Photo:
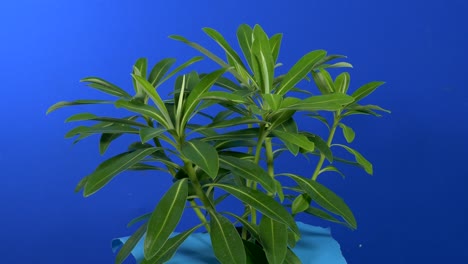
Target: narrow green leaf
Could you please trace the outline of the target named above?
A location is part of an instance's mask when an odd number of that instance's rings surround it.
[[[302,264],[301,260],[297,257],[297,256],[292,250],[288,248],[286,256],[284,262],[284,264]]]
[[[274,111],[278,110],[282,102],[283,98],[281,95],[275,94],[264,94],[262,95],[266,103],[264,107],[268,107],[264,110],[270,110]]]
[[[310,197],[309,196],[305,194],[301,194],[296,197],[293,202],[292,205],[291,209],[293,214],[297,214],[304,211],[309,208],[311,201]]]
[[[342,73],[336,77],[334,85],[337,91],[341,93],[346,94],[349,88],[350,81],[350,77],[349,73],[345,72]]]
[[[219,91],[215,91],[211,92],[207,92],[201,95],[198,99],[199,100],[211,100],[222,101],[231,102],[239,104],[245,104],[249,101],[247,99],[241,96],[234,93],[225,92]]]
[[[158,62],[152,69],[148,78],[148,80],[154,88],[157,84],[158,84],[176,61],[176,59],[170,58],[165,58]]]
[[[326,52],[322,50],[317,50],[309,53],[303,56],[289,71],[285,76],[278,89],[276,93],[282,95],[286,94],[290,90],[308,74],[312,69],[313,65],[319,61],[326,56]]]
[[[177,250],[181,245],[193,232],[199,228],[202,224],[200,224],[186,231],[168,239],[166,243],[162,246],[156,254],[155,256],[148,260],[149,259],[145,259],[139,264],[160,264],[165,263],[171,259],[173,257]]]
[[[178,224],[184,210],[188,192],[188,184],[187,179],[182,179],[174,183],[171,187],[160,200],[148,222],[148,228],[146,237],[144,243],[144,254],[146,259],[149,259],[153,257],[158,253]]]
[[[341,172],[335,167],[331,165],[328,166],[324,168],[319,171],[319,176],[321,173],[328,172],[335,172],[339,174],[344,178],[345,178],[345,175]]]
[[[286,173],[281,175],[287,176],[294,180],[312,199],[314,201],[324,208],[328,210],[333,213],[340,215],[351,227],[356,228],[357,226],[356,221],[353,214],[349,208],[342,199],[330,190],[324,186],[315,181],[302,177],[292,174]]]
[[[318,208],[313,207],[309,207],[308,209],[304,211],[306,213],[320,218],[327,221],[340,224],[352,229],[355,229],[352,227],[348,224],[337,219],[333,216],[327,212],[324,211]]]
[[[246,240],[242,240],[246,254],[247,259],[246,260],[246,264],[251,264],[268,263],[268,261],[266,257],[262,247],[261,247],[255,243]]]
[[[242,129],[221,134],[210,136],[208,136],[202,139],[203,141],[226,140],[248,140],[253,138],[257,138],[259,133],[259,129],[257,128],[249,128],[245,129]]]
[[[278,137],[281,141],[290,143],[300,147],[308,151],[313,151],[316,145],[305,136],[301,134],[297,134],[285,132],[279,130],[275,130],[274,129],[273,134]]]
[[[216,257],[221,263],[226,264],[245,264],[246,260],[246,256],[242,241],[236,229],[232,223],[226,218],[221,215],[216,213],[211,213],[210,230],[210,234],[213,250]]]
[[[224,68],[219,70],[218,70],[204,76],[200,81],[193,89],[190,93],[186,100],[184,112],[181,124],[186,124],[189,120],[196,108],[199,102],[199,97],[203,94],[207,92],[214,84],[220,76],[221,76],[225,73],[226,69]]]
[[[147,213],[137,217],[131,220],[127,225],[127,227],[130,227],[139,222],[142,221],[146,220],[150,218],[152,214],[152,212],[148,213]]]
[[[126,258],[130,255],[132,250],[133,250],[145,233],[147,227],[147,223],[145,223],[137,229],[124,244],[120,250],[116,257],[115,264],[120,264],[124,262]]]
[[[103,133],[116,134],[120,134],[125,133],[134,134],[138,133],[138,129],[129,126],[123,125],[109,125],[111,126],[101,127],[95,127],[79,126],[72,129],[65,134],[65,138],[70,138],[79,134],[99,134]]]
[[[320,68],[349,68],[353,68],[352,64],[345,62],[337,62],[339,63],[329,64],[323,64]]]
[[[79,192],[83,189],[87,182],[88,178],[89,177],[83,177],[79,182],[75,188],[74,192],[78,193]]]
[[[312,71],[312,76],[316,85],[320,92],[324,95],[329,94],[334,92],[334,85],[329,73],[322,69],[319,70],[321,71],[317,72]]]
[[[280,50],[282,38],[284,36],[281,34],[276,34],[272,36],[269,41],[270,43],[271,52],[273,57],[273,62],[275,63],[277,62]]]
[[[264,31],[259,25],[255,25],[253,32],[254,40],[253,40],[251,52],[252,52],[252,60],[255,60],[256,64],[254,68],[255,75],[257,82],[260,86],[261,91],[266,94],[270,93],[272,89],[273,85],[274,69],[274,63],[272,55],[268,37]]]
[[[211,28],[203,28],[203,31],[210,37],[215,41],[217,42],[219,46],[223,49],[230,58],[245,69],[245,67],[240,57],[239,56],[224,38],[220,33],[215,30]]]
[[[131,152],[128,152],[117,155],[105,161],[98,166],[94,172],[87,176],[88,179],[84,188],[84,197],[90,196],[102,188],[111,180],[117,175],[130,167],[135,164],[139,162],[144,158],[157,150],[157,148],[145,148],[147,149],[142,149]]]
[[[107,122],[117,124],[122,124],[140,127],[147,127],[147,125],[138,122],[133,120],[135,120],[140,116],[132,116],[123,118],[101,117],[95,115],[90,113],[80,113],[71,116],[64,121],[66,122],[87,121],[96,121]]]
[[[275,180],[276,188],[277,193],[278,197],[279,198],[281,203],[284,201],[285,197],[283,190],[283,188],[282,183],[277,180]]]
[[[371,82],[369,83],[364,85],[357,89],[351,96],[355,98],[355,102],[357,102],[364,98],[370,94],[376,89],[380,86],[384,84],[384,82]]]
[[[197,56],[190,59],[184,63],[179,66],[175,69],[166,75],[166,77],[165,77],[155,85],[155,88],[157,88],[166,81],[181,71],[185,69],[191,65],[199,61],[203,60],[203,57]]]
[[[170,126],[169,128],[173,128],[173,125],[167,109],[166,106],[154,87],[145,79],[139,76],[135,75],[133,75],[133,77],[141,88],[141,89],[145,91],[153,101],[161,113],[165,120]]]
[[[324,57],[323,58],[313,65],[313,69],[311,70],[316,70],[320,68],[326,63],[333,60],[338,59],[344,59],[348,57],[341,55],[329,55]]]
[[[222,214],[229,215],[233,217],[240,223],[245,227],[252,237],[259,241],[260,241],[260,239],[259,230],[257,225],[252,223],[248,221],[248,219],[242,217],[230,212],[222,212]]]
[[[280,117],[281,116],[277,116],[278,119],[273,122],[272,127],[275,131],[279,130],[283,131],[287,133],[297,134],[298,132],[297,124],[293,118],[294,111],[285,111],[287,112],[282,112],[288,116]],[[288,141],[282,141],[285,145],[288,150],[294,155],[296,156],[299,152],[300,147],[295,144],[291,143]],[[285,120],[282,122],[278,120],[280,118]],[[276,124],[280,123],[280,125]]]
[[[246,60],[252,69],[252,53],[251,53],[253,38],[253,31],[251,27],[245,24],[241,24],[243,25],[240,25],[237,31],[237,37],[239,45],[240,46]]]
[[[99,145],[99,151],[101,155],[105,154],[111,143],[118,138],[124,134],[122,133],[103,133],[100,138]]]
[[[48,114],[54,111],[63,107],[79,105],[94,104],[111,104],[115,103],[113,101],[101,100],[78,100],[70,102],[66,101],[63,101],[56,103],[48,108],[46,114]]]
[[[80,82],[86,82],[89,87],[95,88],[105,93],[119,97],[127,98],[131,98],[131,95],[127,93],[127,92],[113,84],[107,81],[97,77],[88,77],[80,80]]]
[[[240,159],[235,157],[227,156],[221,156],[220,159],[221,167],[229,170],[235,175],[239,177],[254,181],[260,183],[265,189],[267,191],[271,193],[276,193],[276,186],[273,178],[261,167],[252,161]]]
[[[342,123],[339,124],[339,125],[342,130],[344,136],[347,142],[350,143],[354,141],[355,137],[355,133],[353,129],[349,127]]]
[[[146,117],[148,117],[152,118],[162,125],[164,127],[167,129],[171,129],[173,127],[171,123],[168,123],[165,116],[161,113],[161,111],[154,107],[144,104],[131,101],[119,100],[115,102],[115,106],[119,108],[121,107],[133,112],[138,113]]]
[[[279,110],[280,111],[288,110],[309,111],[318,111],[322,110],[327,111],[334,111],[339,110],[345,106],[353,102],[353,97],[347,95],[341,94],[327,94],[325,95],[313,96],[305,99],[299,102]]]
[[[250,189],[250,188],[239,186],[235,186],[224,184],[206,184],[208,185],[217,187],[222,189],[226,191],[236,197],[240,200],[250,205],[259,211],[264,215],[278,221],[287,224],[297,235],[301,235],[294,220],[290,214],[284,207],[271,197],[259,191]]]
[[[273,264],[282,264],[286,256],[288,245],[288,232],[287,227],[284,223],[278,222],[268,217],[263,216],[260,222],[259,228],[261,240],[261,243],[268,259],[268,263]]]
[[[150,140],[157,137],[162,134],[167,130],[163,128],[153,128],[147,127],[149,128],[141,128],[139,132],[142,144],[143,143],[145,143]]]
[[[334,144],[331,146],[338,146],[343,148],[349,152],[351,154],[355,156],[356,162],[360,164],[368,174],[372,175],[373,173],[373,167],[371,163],[366,159],[357,151],[347,146],[340,144]]]
[[[304,133],[310,141],[314,142],[315,146],[319,149],[320,153],[321,153],[326,157],[329,162],[333,162],[333,155],[331,150],[327,143],[319,136],[311,133],[305,132]]]
[[[219,168],[219,159],[218,154],[215,148],[209,144],[201,141],[196,141],[194,140],[186,142],[182,147],[182,154],[192,162],[199,167],[209,175],[213,179],[217,176]]]

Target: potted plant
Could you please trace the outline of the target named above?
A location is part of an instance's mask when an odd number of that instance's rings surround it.
[[[91,77],[82,79],[90,86],[111,96],[116,100],[81,100],[57,103],[49,108],[48,113],[65,106],[89,104],[110,104],[133,114],[123,118],[98,116],[90,113],[80,113],[70,117],[65,121],[94,121],[95,125],[74,127],[65,137],[77,137],[77,142],[95,134],[100,135],[99,150],[102,155],[114,140],[125,134],[135,135],[135,141],[125,151],[102,162],[94,171],[79,182],[76,191],[82,191],[85,197],[92,195],[105,186],[119,173],[129,170],[152,170],[168,174],[173,180],[173,184],[163,195],[154,211],[132,220],[131,224],[141,223],[140,228],[130,237],[117,255],[116,263],[122,263],[140,239],[144,236],[144,263],[161,263],[170,259],[185,239],[198,229],[208,231],[215,256],[220,263],[249,263],[255,259],[256,263],[301,263],[292,248],[302,236],[294,217],[303,212],[356,229],[357,225],[352,212],[340,197],[316,180],[324,172],[338,172],[338,164],[356,165],[372,175],[372,165],[358,152],[347,145],[334,142],[335,131],[341,130],[348,144],[355,138],[354,131],[342,122],[348,116],[360,114],[378,116],[377,111],[387,111],[377,106],[360,104],[360,100],[372,93],[383,82],[370,82],[350,93],[350,75],[345,71],[333,78],[327,70],[331,68],[352,67],[348,62],[331,62],[346,57],[338,55],[328,55],[323,49],[307,53],[283,75],[275,75],[282,37],[281,33],[269,37],[260,26],[240,25],[237,35],[241,53],[237,53],[219,32],[209,28],[203,30],[225,51],[226,61],[199,45],[179,36],[170,36],[196,49],[219,65],[220,69],[209,73],[181,72],[204,57],[196,57],[171,70],[176,60],[169,57],[156,63],[149,73],[147,59],[139,59],[134,65],[132,75],[134,90],[133,94],[101,78]],[[278,159],[288,152],[294,155],[315,156],[316,163],[309,175],[297,175],[276,166]],[[181,219],[184,210],[194,210],[201,223],[175,236],[171,235]],[[328,134],[323,138],[315,132],[298,126],[296,119],[318,119],[328,128]],[[220,210],[225,199],[230,196],[236,198],[244,209],[242,214]],[[157,89],[174,77],[174,88],[169,97],[162,98]],[[344,149],[354,157],[354,161],[338,157],[332,151],[336,148]],[[311,88],[301,89],[299,85],[312,86],[312,79],[317,89],[314,95]]]

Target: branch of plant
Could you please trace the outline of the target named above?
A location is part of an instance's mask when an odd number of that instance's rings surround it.
[[[334,112],[333,119],[333,124],[330,130],[329,135],[327,141],[327,146],[330,147],[332,143],[336,130],[341,120],[341,111],[336,111],[338,112]],[[323,164],[325,160],[325,155],[321,152],[319,160],[313,174],[311,178],[314,181],[316,181],[322,168]]]

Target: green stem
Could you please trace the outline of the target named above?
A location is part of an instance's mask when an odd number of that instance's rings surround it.
[[[268,173],[273,179],[274,175],[274,161],[272,147],[272,139],[270,138],[266,138],[265,140],[265,144],[267,163]]]
[[[330,132],[327,141],[327,146],[330,147],[332,142],[337,128],[340,121],[339,114],[334,114],[334,120],[332,128],[331,127]],[[321,153],[320,156],[320,158],[317,165],[315,170],[312,176],[312,180],[315,181],[316,181],[320,171],[321,170],[325,159],[325,155]]]
[[[210,201],[203,191],[202,187],[196,175],[196,173],[193,167],[192,168],[192,163],[188,161],[184,161],[185,168],[196,194],[204,206],[206,210],[210,213],[214,213],[215,211],[213,204]],[[209,233],[209,229],[210,230],[205,217],[199,219],[206,224],[204,225]],[[194,211],[197,213],[198,216],[197,210]],[[199,210],[197,206],[196,209],[198,209]]]
[[[192,207],[196,214],[203,224],[207,230],[209,230],[209,226],[208,221],[207,221],[205,216],[201,211],[199,208],[198,204],[194,201],[196,200],[191,200],[190,203]]]

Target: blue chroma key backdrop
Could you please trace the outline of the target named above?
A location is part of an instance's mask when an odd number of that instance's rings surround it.
[[[358,136],[352,145],[374,164],[374,177],[350,168],[345,179],[333,174],[319,179],[345,199],[355,214],[359,227],[354,231],[310,218],[301,218],[309,223],[321,226],[331,226],[333,235],[340,244],[348,263],[368,264],[421,263],[468,263],[467,239],[468,183],[468,110],[467,64],[468,58],[468,1],[458,0],[373,1],[369,0],[247,1],[158,1],[129,0],[35,1],[0,1],[0,78],[1,82],[0,213],[0,263],[113,263],[110,239],[132,233],[125,225],[134,217],[152,210],[170,182],[169,176],[155,173],[127,173],[120,175],[101,191],[87,199],[73,192],[76,183],[106,158],[99,155],[97,136],[75,145],[63,135],[74,126],[62,121],[79,109],[64,109],[45,116],[46,109],[56,101],[92,98],[102,95],[78,82],[86,76],[99,76],[131,91],[130,68],[139,57],[148,57],[150,65],[165,57],[177,57],[179,63],[199,53],[166,37],[177,33],[211,48],[217,47],[200,29],[204,27],[214,27],[235,44],[235,31],[240,24],[261,24],[268,34],[284,32],[283,44],[279,60],[289,69],[303,54],[316,49],[324,49],[331,53],[345,54],[354,66],[350,71],[352,90],[369,81],[385,80],[386,84],[369,97],[367,102],[392,110],[392,114],[379,118],[360,116],[349,121]],[[111,115],[115,108],[82,107],[78,110]],[[283,162],[283,166],[297,167],[308,175],[311,169],[300,162]],[[108,155],[121,152],[126,145],[113,144]],[[215,66],[207,60],[198,65],[204,70]]]

